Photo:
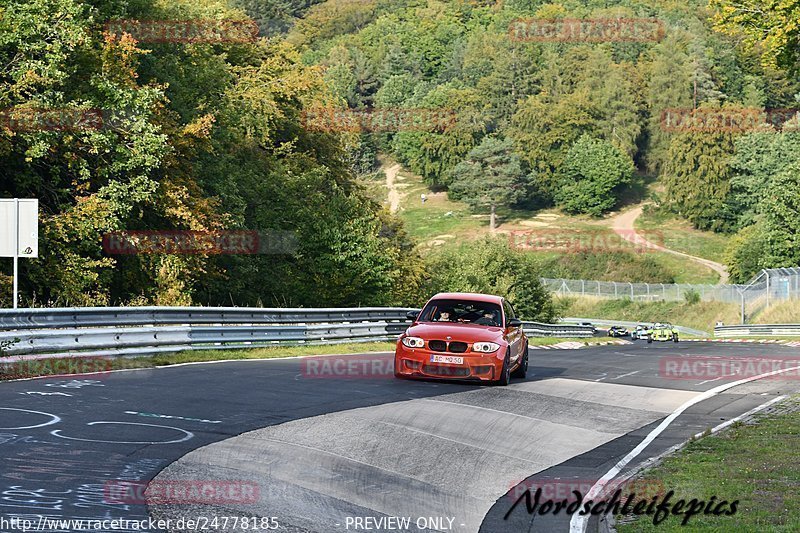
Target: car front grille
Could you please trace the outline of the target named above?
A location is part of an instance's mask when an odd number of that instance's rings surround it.
[[[428,342],[429,349],[434,351],[438,351],[442,352],[447,350],[447,342],[440,340],[432,340]]]
[[[468,347],[467,343],[463,342],[459,342],[450,342],[448,348],[449,351],[455,353],[462,353],[466,352]]]
[[[468,348],[468,343],[457,341],[447,342],[443,340],[430,340],[428,344],[429,349],[433,351],[443,352],[448,351],[454,353],[465,353]]]

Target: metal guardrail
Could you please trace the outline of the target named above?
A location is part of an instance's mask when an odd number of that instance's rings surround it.
[[[767,324],[765,325],[746,325],[718,326],[714,328],[714,335],[719,337],[760,336],[800,336],[800,324]]]
[[[405,316],[411,308],[329,308],[325,309],[281,308],[117,307],[113,308],[73,308],[0,310],[0,343],[11,341],[4,355],[40,358],[69,355],[92,356],[131,356],[180,350],[245,348],[283,344],[327,344],[393,340],[405,331],[410,323]],[[577,337],[592,336],[591,327],[525,322],[523,328],[529,336],[556,336]]]
[[[34,308],[14,310],[0,310],[0,330],[12,329],[67,328],[98,326],[121,326],[181,324],[273,324],[386,321],[391,320],[406,320],[405,314],[412,308],[365,307],[361,308],[251,308],[229,307],[151,307],[97,307],[75,308]]]
[[[530,337],[593,337],[594,333],[592,327],[573,324],[546,324],[534,322],[523,322],[523,331]]]
[[[634,328],[639,324],[650,324],[650,322],[635,322],[599,319],[593,318],[578,318],[570,317],[561,319],[561,322],[589,322],[595,325],[618,326],[629,328],[629,329]],[[672,325],[681,333],[699,336],[708,337],[709,333],[704,331],[677,325]]]

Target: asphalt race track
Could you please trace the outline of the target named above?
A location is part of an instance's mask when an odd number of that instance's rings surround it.
[[[0,518],[55,519],[103,519],[190,518],[222,516],[275,517],[278,531],[325,533],[356,530],[354,518],[370,518],[371,531],[436,531],[479,532],[569,531],[569,516],[529,515],[522,503],[506,516],[517,496],[527,487],[560,497],[576,488],[584,492],[636,446],[670,413],[703,392],[727,383],[709,376],[666,376],[670,364],[692,356],[800,360],[800,349],[766,344],[642,343],[571,350],[531,350],[528,377],[503,388],[454,383],[395,380],[388,371],[389,354],[213,363],[0,383],[0,446],[2,450]],[[630,468],[684,440],[800,387],[795,372],[790,378],[757,380],[728,389],[688,408],[630,463]],[[147,506],[142,500],[118,501],[109,496],[109,487],[152,481],[201,480],[242,483],[257,487],[255,499],[228,505],[191,504]],[[379,518],[410,517],[410,527],[375,528]],[[347,359],[361,362],[356,371],[341,373],[335,363]],[[68,527],[39,528],[48,531],[73,531]]]

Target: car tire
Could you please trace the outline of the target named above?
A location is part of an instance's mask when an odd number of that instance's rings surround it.
[[[495,383],[496,385],[503,386],[507,386],[510,381],[510,354],[507,350],[506,354],[501,371],[501,374],[499,378]]]
[[[518,368],[512,373],[512,377],[519,378],[525,378],[527,373],[528,365],[528,356],[529,352],[528,343],[526,342],[525,348],[523,353],[522,360]]]

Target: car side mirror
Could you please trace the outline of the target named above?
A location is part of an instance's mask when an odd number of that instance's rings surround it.
[[[416,320],[420,314],[420,311],[416,310],[412,311],[408,311],[406,314],[406,318],[413,321],[417,321]]]
[[[508,319],[507,326],[513,328],[517,328],[522,326],[522,321],[517,318],[513,318],[509,320]]]

